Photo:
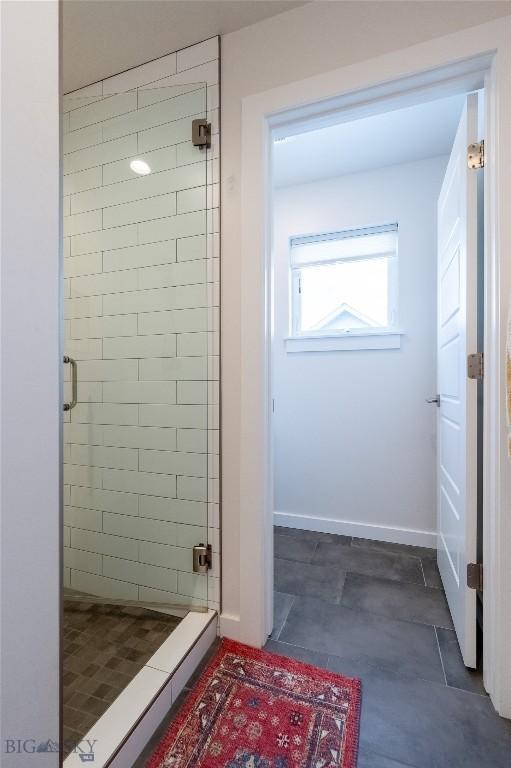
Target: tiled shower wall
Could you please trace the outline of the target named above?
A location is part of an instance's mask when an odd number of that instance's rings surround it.
[[[219,39],[214,38],[69,94],[64,100],[64,353],[78,359],[78,406],[64,417],[64,579],[66,587],[107,597],[219,608],[219,500],[218,496],[219,320]],[[150,88],[171,88],[177,105],[172,124],[145,117],[137,108],[151,101]],[[213,568],[206,578],[192,573],[191,547],[207,538],[213,547]],[[212,125],[212,146],[207,155],[191,145],[191,119],[205,114]],[[140,155],[148,158],[155,173],[134,182],[128,159]],[[133,201],[126,184],[138,185]],[[207,83],[207,88],[189,89],[191,83]],[[89,104],[95,118],[81,106]],[[69,384],[66,380],[65,399],[69,399]]]

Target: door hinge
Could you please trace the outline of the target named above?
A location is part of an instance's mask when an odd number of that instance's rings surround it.
[[[467,159],[468,167],[471,169],[476,169],[484,167],[485,163],[485,147],[484,140],[476,143],[471,144],[468,146]]]
[[[202,543],[193,547],[193,572],[198,573],[206,573],[211,568],[212,562],[212,549],[211,545],[206,545]]]
[[[468,378],[473,379],[479,380],[483,378],[484,374],[484,356],[482,352],[470,354],[467,357],[467,374]]]
[[[479,591],[483,591],[483,568],[482,564],[478,563],[467,563],[467,585],[470,589],[474,589]]]
[[[205,119],[194,119],[192,122],[192,144],[200,149],[211,147],[211,124]]]

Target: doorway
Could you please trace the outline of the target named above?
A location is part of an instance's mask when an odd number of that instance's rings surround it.
[[[254,569],[239,568],[239,588],[240,598],[237,637],[258,646],[265,643],[272,626],[273,562],[272,530],[273,516],[270,427],[271,401],[269,375],[271,308],[269,287],[271,238],[269,211],[271,196],[268,172],[272,129],[298,123],[313,115],[327,117],[334,110],[342,109],[348,117],[351,110],[381,111],[382,100],[407,99],[411,105],[434,91],[436,96],[470,92],[485,87],[487,142],[484,251],[485,288],[484,303],[485,330],[484,421],[484,502],[483,507],[485,582],[484,670],[485,686],[496,709],[503,716],[510,716],[508,639],[509,629],[503,618],[509,615],[508,575],[506,569],[508,542],[509,457],[507,451],[506,395],[502,370],[505,358],[506,321],[509,299],[509,276],[504,256],[509,236],[509,223],[500,213],[508,194],[509,179],[503,171],[508,96],[500,74],[507,71],[508,34],[495,25],[488,25],[405,50],[319,75],[242,99],[243,135],[241,187],[241,381],[239,541],[240,552],[250,552]],[[222,623],[227,627],[232,618],[227,614]]]
[[[467,147],[478,143],[483,93],[455,95],[363,117],[320,125],[316,119],[294,131],[275,131],[272,151],[273,323],[271,358],[274,522],[283,527],[426,548],[430,554],[426,568],[435,568],[432,556],[437,549],[442,576],[466,666],[476,668],[476,599],[465,583],[467,563],[476,569],[477,539],[477,410],[483,407],[477,396],[477,382],[466,378],[464,360],[483,357],[478,345],[478,299],[483,287],[477,284],[483,252],[478,246],[478,196],[483,197],[483,168],[468,168]],[[369,563],[358,567],[369,574],[429,585],[424,573],[399,575],[399,566],[390,564],[388,573]],[[284,578],[297,587],[300,580],[286,568]],[[281,582],[283,563],[277,559],[276,583]]]
[[[476,215],[482,168],[467,168],[466,147],[480,138],[476,102],[483,103],[482,92],[456,95],[362,118],[323,126],[301,124],[296,134],[288,127],[274,131],[272,150],[272,348],[270,360],[275,594],[273,626],[267,649],[361,678],[367,702],[361,725],[366,725],[365,765],[380,765],[384,758],[422,767],[424,728],[438,729],[449,711],[459,733],[473,725],[484,707],[488,730],[495,729],[489,766],[503,764],[511,730],[491,711],[477,664],[476,590],[468,591],[465,581],[467,558],[476,557],[477,502],[477,435],[468,434],[478,422],[477,381],[465,379],[466,342],[477,355],[478,275],[477,222],[465,219],[463,199]],[[432,748],[434,764],[446,765],[468,749],[456,737]],[[435,702],[425,721],[417,718],[412,706],[412,697]]]

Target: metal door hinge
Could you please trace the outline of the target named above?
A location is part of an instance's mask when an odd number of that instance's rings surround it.
[[[207,573],[212,564],[212,549],[211,545],[206,545],[202,543],[193,547],[193,572],[198,573]]]
[[[474,589],[479,591],[483,591],[483,568],[482,564],[476,563],[467,563],[467,585],[470,589]]]
[[[192,122],[192,144],[200,149],[211,147],[211,124],[205,119],[194,119]]]
[[[478,380],[483,378],[484,374],[484,356],[482,352],[470,354],[467,357],[467,374],[468,378]]]
[[[468,167],[471,169],[476,169],[484,167],[485,163],[485,149],[484,140],[479,142],[468,145],[467,159]]]

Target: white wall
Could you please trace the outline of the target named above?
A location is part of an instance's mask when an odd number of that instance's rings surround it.
[[[59,511],[61,492],[59,381],[61,368],[59,342],[60,312],[59,201],[59,10],[57,1],[10,3],[0,3],[1,49],[1,178],[0,327],[1,373],[0,381],[1,479],[0,517],[1,521],[0,577],[1,599],[1,765],[7,767],[34,765],[56,768],[59,763],[58,753],[26,754],[22,750],[7,754],[5,739],[21,739],[28,751],[47,739],[59,740],[59,676],[60,556],[61,524]]]
[[[222,329],[222,509],[223,534],[222,631],[235,636],[238,630],[239,610],[240,537],[239,526],[240,486],[240,361],[241,357],[240,324],[241,277],[240,272],[240,236],[241,106],[243,97],[283,84],[292,82],[438,37],[511,13],[510,2],[454,2],[436,3],[369,2],[365,3],[311,3],[289,12],[222,37],[222,239],[221,319]],[[342,45],[338,42],[342,30]]]
[[[219,46],[216,37],[68,94],[64,100],[64,348],[78,363],[78,404],[64,419],[64,585],[78,591],[125,599],[219,608],[219,581],[216,569],[206,576],[192,573],[192,546],[209,539],[218,555],[218,341],[218,186],[219,129],[218,112]],[[207,115],[213,126],[212,148],[205,152],[191,145],[191,119]],[[133,156],[143,158],[153,170],[149,176],[136,176],[128,163]]]
[[[448,158],[441,157],[276,190],[274,197],[275,330],[273,351],[272,392],[275,399],[274,430],[274,500],[277,524],[330,532],[435,546],[436,512],[436,408],[424,402],[436,392],[436,202]],[[400,349],[318,352],[287,352],[284,341],[289,332],[289,237],[313,232],[330,231],[395,222],[399,224],[399,325],[404,331]]]

